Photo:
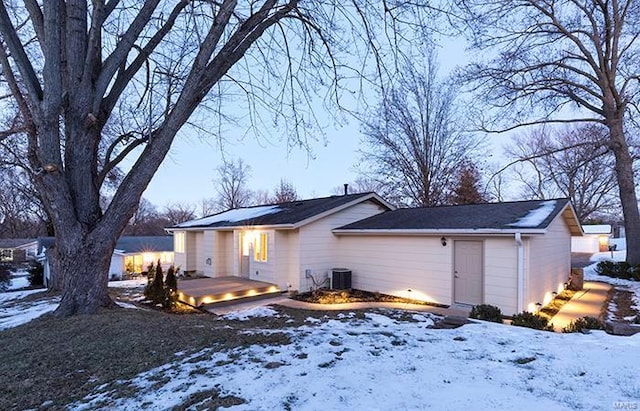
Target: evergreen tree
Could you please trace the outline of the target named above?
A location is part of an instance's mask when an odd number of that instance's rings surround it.
[[[477,204],[486,202],[486,198],[481,192],[480,188],[481,180],[480,174],[476,167],[472,163],[468,163],[461,168],[458,174],[457,183],[450,197],[450,203],[454,205],[471,204]]]
[[[165,284],[165,299],[164,303],[165,307],[170,309],[174,306],[177,301],[177,279],[176,275],[177,271],[173,265],[171,265],[168,270],[166,275]]]
[[[164,296],[165,298],[163,272],[161,264],[159,260],[158,261],[155,268],[155,274],[154,279],[151,285],[149,296],[151,300],[154,304],[164,304]]]

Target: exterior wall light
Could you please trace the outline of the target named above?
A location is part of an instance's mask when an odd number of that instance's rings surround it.
[[[447,243],[447,241],[445,237],[443,235],[440,240],[443,247],[446,247]]]

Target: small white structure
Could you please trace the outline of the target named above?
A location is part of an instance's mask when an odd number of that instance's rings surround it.
[[[460,304],[469,306],[484,303],[498,305],[506,315],[526,310],[533,311],[550,301],[555,293],[561,291],[570,274],[571,236],[583,235],[574,210],[567,199],[424,208],[395,209],[374,193],[366,193],[308,200],[232,210],[168,228],[174,235],[175,262],[186,271],[213,277],[237,276],[275,284],[282,290],[290,289],[306,291],[326,280],[336,267],[344,267],[352,276],[351,287],[446,305]]]
[[[610,243],[610,239],[612,238],[612,226],[607,224],[600,225],[582,225],[582,229],[585,235],[581,236],[573,236],[571,240],[571,251],[575,253],[594,253],[608,251]]]
[[[38,243],[36,239],[0,239],[0,261],[5,262],[22,262],[35,259],[37,252]]]
[[[113,280],[122,279],[124,274],[138,274],[144,272],[151,263],[155,264],[159,261],[165,270],[174,263],[173,242],[173,238],[169,236],[124,236],[119,239],[116,244],[116,248],[111,258],[109,273],[109,278]],[[47,287],[52,277],[46,251],[55,245],[55,237],[43,237],[38,239],[38,260],[43,264],[45,285]]]

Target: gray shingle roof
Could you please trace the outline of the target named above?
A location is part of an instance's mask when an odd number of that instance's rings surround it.
[[[123,236],[117,241],[115,249],[124,251],[126,253],[138,253],[146,251],[161,252],[173,252],[173,236]],[[38,239],[38,254],[42,253],[42,248],[49,248],[54,245],[55,237],[42,237]]]
[[[339,207],[359,199],[371,198],[377,201],[375,193],[360,193],[327,197],[275,204],[264,206],[247,207],[234,210],[230,210],[207,217],[183,223],[171,228],[175,229],[186,228],[208,228],[250,226],[292,225]],[[241,216],[251,216],[245,219]],[[387,208],[382,202],[378,201],[382,205]]]
[[[551,222],[569,203],[569,199],[558,199],[556,200],[540,200],[513,202],[492,203],[472,205],[445,206],[422,208],[408,208],[389,211],[341,227],[335,230],[479,230],[483,229],[496,230],[545,229]]]

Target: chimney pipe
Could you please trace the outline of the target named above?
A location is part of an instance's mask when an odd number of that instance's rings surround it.
[[[347,195],[348,193],[348,185],[349,185],[348,183],[344,183],[344,195]]]

